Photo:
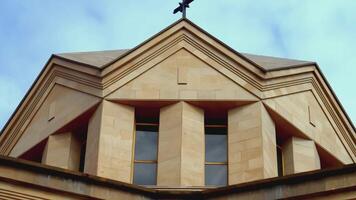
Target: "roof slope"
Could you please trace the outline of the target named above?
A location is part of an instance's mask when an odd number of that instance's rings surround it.
[[[56,56],[73,61],[93,66],[99,68],[103,68],[108,64],[119,58],[131,49],[120,49],[118,50],[97,51],[87,52],[82,52],[64,53],[56,54]],[[251,54],[245,53],[240,53],[267,71],[285,69],[313,64],[315,62],[290,59],[258,55]]]
[[[78,52],[66,53],[56,54],[56,56],[66,59],[85,64],[93,66],[100,68],[105,65],[111,62],[122,55],[128,51],[128,49],[121,49],[119,50],[112,50],[100,51],[82,52]]]

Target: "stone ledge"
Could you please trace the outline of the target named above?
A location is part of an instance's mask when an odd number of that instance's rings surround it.
[[[121,194],[130,195],[133,199],[145,197],[150,199],[173,198],[187,199],[196,198],[200,199],[234,197],[241,197],[257,199],[270,198],[310,198],[356,190],[356,164],[351,164],[338,168],[318,170],[285,176],[266,179],[218,188],[206,188],[202,187],[200,191],[168,189],[162,190],[134,185],[77,172],[44,165],[29,161],[2,156],[0,156],[0,182],[5,181],[16,185],[34,188],[55,193],[63,193],[73,195],[80,199],[88,197],[105,198],[104,193],[86,193],[86,188],[100,188],[101,191],[111,191],[105,194],[117,192]],[[80,186],[81,190],[69,186],[73,185]],[[59,184],[60,187],[54,187],[53,184]],[[66,188],[60,186],[66,185]]]

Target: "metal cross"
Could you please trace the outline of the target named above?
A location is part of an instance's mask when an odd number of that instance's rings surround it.
[[[182,3],[179,3],[179,5],[175,10],[174,8],[173,14],[176,14],[178,12],[182,12],[182,18],[186,18],[186,8],[189,8],[189,4],[195,0],[182,0]]]

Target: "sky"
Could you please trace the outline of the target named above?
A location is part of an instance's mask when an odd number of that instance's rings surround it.
[[[178,4],[178,0],[37,0],[0,0],[0,129],[3,127],[49,58],[51,54],[57,53],[81,51],[94,51],[132,48],[179,19],[181,15],[173,15],[172,11]],[[203,0],[195,0],[188,10],[187,17],[208,32],[239,52],[290,58],[312,61],[316,61],[354,124],[356,119],[356,0],[350,0]]]

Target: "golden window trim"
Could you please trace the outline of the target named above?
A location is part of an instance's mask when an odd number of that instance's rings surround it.
[[[226,165],[229,163],[227,162],[207,162],[206,160],[205,165]]]
[[[158,160],[134,160],[134,163],[155,163],[156,165],[157,161]]]
[[[136,126],[159,126],[159,123],[136,123]]]

